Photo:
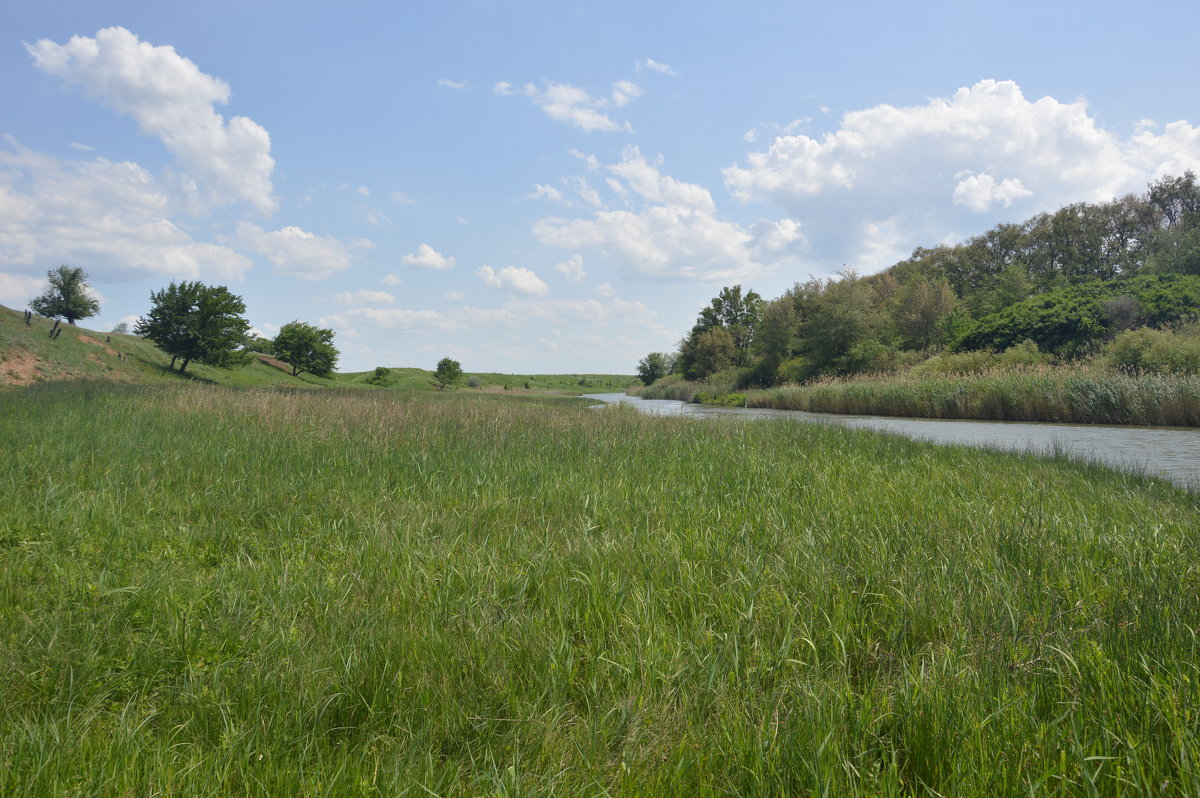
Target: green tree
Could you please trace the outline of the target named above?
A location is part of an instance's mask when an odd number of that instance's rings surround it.
[[[73,326],[77,320],[94,316],[99,310],[99,302],[87,293],[89,286],[83,268],[63,266],[48,271],[47,278],[50,284],[44,293],[31,301],[28,306],[35,312],[43,316],[53,318],[63,317]]]
[[[182,374],[192,360],[223,368],[232,368],[246,363],[246,356],[238,350],[245,341],[249,323],[241,316],[245,311],[244,301],[223,286],[207,286],[200,282],[185,281],[151,294],[152,308],[135,326],[135,333],[152,341],[172,358],[170,367],[174,368],[177,359],[183,359],[178,372]]]
[[[447,357],[442,359],[438,362],[434,376],[436,386],[441,390],[447,387],[461,377],[462,373],[461,364],[457,361]]]
[[[637,373],[640,380],[646,385],[650,385],[670,372],[671,368],[671,359],[669,355],[659,352],[652,352],[640,360],[637,367]]]
[[[734,338],[724,326],[716,326],[699,334],[695,340],[693,370],[699,379],[734,366],[737,350]]]
[[[293,321],[282,326],[271,343],[274,355],[292,367],[292,375],[296,376],[303,372],[308,372],[320,377],[327,377],[333,372],[340,353],[333,345],[334,332],[330,329],[324,329],[299,321]]]

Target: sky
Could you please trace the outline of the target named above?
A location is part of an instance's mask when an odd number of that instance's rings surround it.
[[[724,285],[740,284],[770,298],[809,278],[880,271],[920,247],[962,241],[993,226],[1080,201],[1104,201],[1200,165],[1200,6],[1193,2],[933,2],[891,3],[727,2],[308,2],[303,0],[43,2],[0,6],[0,303],[19,310],[45,288],[45,272],[62,264],[84,268],[103,306],[85,325],[103,331],[148,312],[150,293],[182,279],[226,286],[244,299],[253,329],[268,337],[294,319],[335,330],[341,371],[433,364],[449,355],[470,372],[629,374],[648,351],[672,351],[702,308]]]

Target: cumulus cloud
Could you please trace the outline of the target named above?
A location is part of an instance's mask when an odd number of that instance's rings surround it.
[[[955,204],[961,205],[975,212],[986,212],[995,204],[1002,204],[1006,207],[1011,206],[1015,200],[1032,196],[1032,192],[1024,187],[1020,179],[1010,178],[998,182],[988,173],[967,176],[957,184],[952,194],[952,198]]]
[[[507,266],[497,271],[484,264],[475,272],[488,286],[503,290],[508,290],[529,295],[542,296],[549,292],[549,286],[531,270],[512,266]]]
[[[30,276],[0,272],[0,303],[16,308],[24,307],[30,300],[44,291],[49,283],[43,278],[38,278]]]
[[[641,88],[629,81],[615,82],[608,97],[595,97],[585,90],[568,84],[550,82],[542,89],[531,83],[524,86],[523,92],[551,118],[586,131],[633,131],[628,122],[616,122],[601,109],[623,107],[641,94]]]
[[[602,283],[595,288],[596,292],[600,295],[607,298],[611,298],[616,296],[616,289],[609,283]]]
[[[458,91],[461,91],[469,88],[469,83],[465,81],[460,82],[451,80],[446,78],[442,78],[437,81],[437,85],[440,87],[447,88]]]
[[[389,273],[382,278],[381,281],[386,286],[392,287],[400,285],[403,281],[401,277],[393,273]]]
[[[423,243],[419,245],[417,253],[405,254],[401,259],[402,264],[418,268],[424,268],[436,270],[447,270],[453,268],[456,262],[455,258],[442,255],[427,244]]]
[[[189,232],[169,219],[181,201],[173,190],[133,162],[116,163],[101,158],[89,161],[64,161],[26,149],[10,138],[4,139],[8,147],[0,147],[0,269],[43,275],[47,263],[82,264],[97,281],[133,279],[153,275],[182,279],[241,280],[252,265],[246,256],[228,247],[195,241]]]
[[[333,298],[334,302],[345,305],[372,304],[394,304],[395,296],[387,292],[362,289],[357,291],[337,293]]]
[[[506,81],[496,81],[493,86],[493,92],[498,95],[505,96],[510,95],[515,93],[511,83]]]
[[[1159,130],[1142,126],[1127,140],[1099,126],[1083,99],[1065,103],[1050,97],[1029,101],[1013,81],[983,80],[946,98],[935,98],[922,105],[903,107],[883,105],[844,114],[837,130],[816,138],[783,130],[764,151],[751,152],[742,163],[723,170],[727,188],[742,202],[771,202],[803,221],[813,237],[813,254],[829,262],[854,261],[870,269],[888,264],[873,259],[941,240],[955,228],[983,229],[988,223],[1020,218],[1073,201],[1102,201],[1127,192],[1142,190],[1149,181],[1200,167],[1200,128],[1179,120]]]
[[[453,301],[461,301],[465,299],[465,293],[457,291],[452,291],[444,294],[444,298]]]
[[[159,138],[188,172],[206,183],[210,200],[220,204],[236,201],[246,202],[265,214],[278,208],[271,181],[274,163],[270,153],[270,136],[264,128],[245,116],[235,116],[227,120],[214,110],[214,106],[228,104],[231,93],[227,82],[202,72],[192,61],[178,54],[172,46],[153,46],[120,26],[100,29],[94,37],[74,36],[64,45],[45,39],[25,45],[37,68],[83,90],[86,94],[114,110],[132,116],[143,133]]]
[[[790,257],[790,250],[805,243],[798,223],[792,220],[764,221],[749,228],[718,218],[712,195],[703,187],[662,174],[657,164],[650,163],[635,146],[625,149],[619,162],[606,167],[625,194],[641,206],[633,210],[600,210],[586,218],[544,218],[534,222],[533,233],[542,243],[570,249],[595,249],[650,277],[707,281],[747,279]]]
[[[335,238],[317,235],[295,226],[288,226],[279,230],[268,232],[253,224],[241,221],[237,227],[236,241],[242,246],[262,256],[272,263],[275,273],[306,280],[317,280],[324,279],[349,267],[352,261],[352,256],[343,244]]]
[[[582,255],[574,254],[565,261],[555,264],[554,269],[562,274],[569,281],[575,283],[580,283],[585,279],[586,275],[583,265],[583,259]]]

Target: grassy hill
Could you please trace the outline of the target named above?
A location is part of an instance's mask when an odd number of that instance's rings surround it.
[[[0,388],[24,386],[51,380],[105,379],[123,383],[179,382],[184,381],[247,387],[328,387],[370,390],[433,391],[432,372],[417,368],[392,368],[385,379],[374,381],[374,371],[338,373],[327,379],[307,374],[292,376],[286,365],[265,355],[257,355],[249,365],[231,371],[193,363],[184,376],[169,369],[170,358],[151,342],[134,335],[99,332],[79,326],[62,325],[63,332],[54,340],[48,336],[55,322],[35,315],[27,328],[23,313],[0,305]],[[636,380],[629,375],[526,375],[483,373],[463,376],[459,388],[467,389],[473,382],[478,390],[496,390],[579,393],[621,390]]]

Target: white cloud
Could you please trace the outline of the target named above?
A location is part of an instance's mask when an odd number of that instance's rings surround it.
[[[401,259],[402,264],[413,267],[440,270],[447,270],[453,268],[456,262],[455,258],[442,255],[427,244],[423,243],[419,245],[417,253],[404,255]]]
[[[946,98],[933,98],[923,105],[900,107],[882,105],[844,114],[837,130],[816,138],[801,134],[776,136],[766,150],[748,154],[744,163],[723,170],[727,187],[742,202],[771,202],[803,221],[813,240],[812,254],[829,265],[850,261],[872,269],[889,264],[875,259],[943,239],[956,228],[982,229],[987,223],[1018,219],[1074,201],[1102,201],[1135,190],[1162,176],[1200,168],[1200,128],[1178,120],[1158,131],[1143,126],[1126,140],[1099,126],[1082,99],[1066,103],[1049,97],[1029,102],[1012,81],[983,80]],[[967,214],[992,213],[990,219],[971,218]]]
[[[362,208],[364,215],[364,219],[369,223],[377,227],[384,228],[391,224],[391,218],[382,212],[365,204]]]
[[[717,217],[713,198],[705,188],[664,175],[632,146],[623,152],[621,161],[606,168],[642,206],[639,210],[596,211],[590,218],[544,218],[534,222],[533,233],[542,243],[572,249],[595,249],[617,260],[629,268],[652,277],[709,281],[746,279],[790,258],[789,249],[804,243],[799,224],[791,220],[761,222],[748,229]]]
[[[586,204],[594,208],[600,208],[604,207],[604,203],[600,194],[593,188],[590,185],[584,177],[576,177],[570,182],[574,182],[577,194]]]
[[[614,82],[610,97],[594,97],[585,90],[571,85],[549,82],[543,90],[532,84],[525,84],[523,92],[551,118],[586,131],[632,131],[628,122],[617,123],[599,109],[624,106],[641,94],[641,88],[628,81]]]
[[[393,273],[389,273],[382,278],[381,282],[385,285],[390,287],[399,286],[403,281],[401,277]]]
[[[91,152],[95,150],[95,148],[91,146],[77,142],[73,141],[68,145],[75,149],[86,152]]]
[[[261,255],[273,264],[275,273],[302,279],[313,280],[324,279],[349,267],[352,261],[352,256],[343,244],[335,238],[317,235],[294,226],[288,226],[276,231],[267,232],[256,225],[241,221],[237,226],[236,240],[241,245]]]
[[[465,299],[465,293],[457,291],[452,291],[444,294],[444,298],[453,301],[461,301]]]
[[[498,95],[505,96],[510,95],[515,93],[511,83],[506,81],[496,81],[493,86],[493,92]]]
[[[750,128],[742,136],[742,141],[749,143],[756,143],[759,137],[759,131],[755,128]]]
[[[531,270],[512,266],[507,266],[497,271],[484,264],[475,272],[488,286],[499,289],[513,291],[530,295],[542,296],[549,292],[549,286]]]
[[[360,186],[355,189],[356,193],[364,197],[370,197],[371,193],[369,188],[365,186]]]
[[[178,54],[172,46],[152,46],[120,26],[99,30],[94,38],[75,36],[63,45],[44,39],[26,47],[38,69],[82,88],[85,93],[118,112],[134,117],[143,133],[159,138],[187,171],[207,183],[210,201],[221,203],[243,200],[265,214],[277,209],[271,179],[274,163],[270,153],[270,136],[264,128],[245,116],[235,116],[227,120],[214,110],[215,105],[228,103],[231,92],[227,82],[201,72],[194,62]]]
[[[442,78],[437,81],[437,85],[440,87],[452,89],[457,91],[461,91],[469,88],[469,83],[465,81],[460,82],[451,80],[446,78]]]
[[[607,298],[612,298],[616,296],[616,289],[609,283],[602,283],[595,288],[596,292],[600,295]]]
[[[332,298],[334,302],[345,305],[368,304],[394,304],[395,296],[387,292],[362,289],[354,292],[345,292],[337,294]]]
[[[393,201],[399,204],[413,204],[415,201],[403,192],[397,191],[393,191],[390,196]]]
[[[535,184],[535,190],[528,197],[534,199],[547,199],[554,202],[561,202],[563,198],[562,192],[551,186],[543,184]]]
[[[601,167],[599,162],[595,155],[591,154],[586,154],[576,148],[569,148],[568,154],[585,162],[588,170],[594,172],[599,171]]]
[[[570,281],[576,283],[580,283],[585,279],[586,275],[583,265],[583,259],[582,255],[576,254],[570,257],[566,260],[555,265],[554,269],[562,274]]]
[[[169,219],[184,199],[135,163],[115,163],[101,158],[90,161],[64,161],[25,149],[10,138],[5,138],[8,148],[0,147],[0,267],[27,273],[44,273],[45,263],[66,263],[83,266],[97,282],[159,275],[182,279],[241,280],[252,265],[248,258],[231,248],[195,241],[186,230]]]
[[[49,283],[43,278],[0,272],[0,303],[13,308],[22,308],[33,298],[41,294]]]
[[[1032,196],[1032,192],[1025,188],[1020,179],[1011,178],[998,182],[988,173],[967,176],[957,184],[952,194],[953,202],[976,212],[986,212],[995,204],[999,203],[1007,207],[1012,205],[1015,200]]]
[[[321,325],[338,329],[355,330],[354,321],[365,321],[380,328],[419,332],[424,331],[443,331],[461,329],[462,325],[448,316],[437,311],[383,308],[352,308],[319,320]]]
[[[647,58],[636,62],[636,69],[647,69],[658,72],[665,75],[674,76],[678,74],[672,67],[664,63],[658,62],[651,58]]]

